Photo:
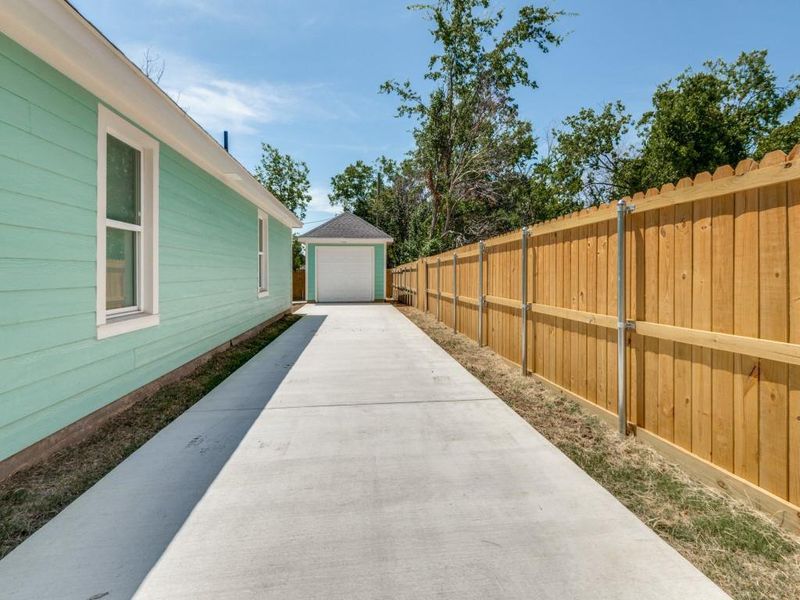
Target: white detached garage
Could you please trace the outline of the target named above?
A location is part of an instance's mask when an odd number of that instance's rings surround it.
[[[386,246],[394,241],[389,235],[358,216],[345,212],[297,238],[306,246],[306,300],[320,302],[368,302],[385,300]]]

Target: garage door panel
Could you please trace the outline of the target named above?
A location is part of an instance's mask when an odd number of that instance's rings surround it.
[[[374,300],[374,247],[365,247],[331,246],[316,248],[317,298],[318,302],[368,302]]]

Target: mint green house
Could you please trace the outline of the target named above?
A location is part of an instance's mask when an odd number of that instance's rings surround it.
[[[306,247],[306,300],[317,302],[364,302],[381,301],[385,299],[386,248],[393,240],[389,235],[356,215],[346,212],[301,235],[298,239]]]
[[[92,417],[136,390],[291,309],[291,229],[302,224],[172,100],[65,1],[39,0],[5,4],[0,19],[0,474],[25,463],[68,438]]]

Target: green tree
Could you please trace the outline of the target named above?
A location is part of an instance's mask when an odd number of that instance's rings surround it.
[[[551,28],[563,13],[545,7],[523,6],[509,29],[499,32],[503,17],[503,10],[492,10],[490,0],[439,0],[433,4],[413,5],[410,9],[423,11],[433,25],[431,32],[440,51],[431,57],[424,78],[432,84],[433,90],[426,96],[415,90],[410,82],[387,81],[380,90],[398,95],[400,103],[397,114],[415,119],[414,135],[416,147],[411,155],[418,165],[430,200],[429,244],[434,247],[452,245],[459,242],[476,204],[497,202],[503,180],[516,175],[518,171],[534,154],[535,144],[530,123],[520,119],[512,91],[518,86],[537,88],[522,50],[532,44],[544,52],[561,43],[561,38]]]
[[[414,161],[406,160],[399,163],[381,156],[374,167],[376,173],[375,184],[370,210],[370,221],[393,237],[396,242],[390,246],[389,256],[391,264],[399,264],[429,253],[428,236],[429,205],[425,195],[425,189]]]
[[[800,143],[800,113],[789,122],[779,126],[774,129],[768,134],[759,140],[756,152],[756,157],[761,157],[768,152],[775,150],[781,150],[787,153],[791,151],[796,145]]]
[[[332,206],[339,206],[344,210],[355,214],[363,218],[369,218],[370,204],[375,193],[376,181],[375,169],[361,160],[347,166],[344,170],[331,178],[331,192],[327,195]]]
[[[300,219],[305,219],[307,207],[311,200],[309,176],[309,169],[305,162],[293,159],[290,155],[281,153],[278,149],[266,143],[262,143],[262,154],[255,169],[254,175],[257,180]]]
[[[642,142],[641,160],[632,166],[632,175],[638,175],[638,181],[632,179],[630,191],[654,187],[727,164],[735,165],[742,158],[753,154],[759,149],[759,142],[781,126],[781,118],[796,101],[800,92],[800,80],[794,75],[786,87],[779,87],[774,71],[767,61],[767,51],[742,52],[734,62],[707,61],[701,71],[686,70],[677,77],[658,86],[652,98],[653,109],[644,114],[639,123],[639,131]]]
[[[412,160],[406,160],[399,164],[394,160],[381,156],[372,165],[360,160],[348,166],[331,179],[331,191],[328,196],[332,205],[341,207],[365,219],[390,234],[396,241],[389,249],[389,264],[397,264],[398,257],[402,256],[404,261],[415,257],[422,251],[419,233],[421,220],[425,220],[426,211],[420,209],[425,202],[424,193]]]
[[[553,132],[553,147],[538,172],[548,182],[552,194],[563,202],[576,202],[581,205],[597,205],[621,197],[630,185],[626,180],[627,174],[625,169],[633,154],[623,146],[623,139],[629,131],[632,120],[621,101],[605,104],[600,111],[585,107],[577,113],[564,119],[562,127]]]
[[[305,256],[303,253],[302,245],[297,238],[297,235],[293,234],[292,241],[292,266],[294,271],[301,270],[305,268]]]

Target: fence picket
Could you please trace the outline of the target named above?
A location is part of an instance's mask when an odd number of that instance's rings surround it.
[[[658,322],[669,325],[674,324],[674,283],[675,279],[674,258],[674,228],[675,206],[667,206],[658,211],[659,224],[658,265]],[[674,342],[661,339],[658,343],[658,435],[670,441],[674,441]],[[658,194],[657,190],[648,191],[647,198]]]
[[[675,298],[674,321],[676,326],[691,328],[692,324],[692,253],[693,249],[692,236],[692,205],[687,203],[675,206],[674,223]],[[692,348],[688,344],[675,342],[674,350],[674,443],[687,450],[691,450],[692,388]],[[689,181],[684,181],[679,188],[688,187]]]
[[[711,262],[712,258],[711,231],[711,201],[707,198],[693,204],[693,262],[692,327],[696,329],[711,330]],[[711,349],[699,347],[692,347],[692,452],[704,459],[711,461],[712,436],[711,425]],[[711,180],[710,173],[702,173],[695,177],[694,184],[701,184]]]
[[[760,337],[787,342],[788,325],[787,288],[787,184],[781,183],[759,189],[759,220],[760,326]],[[760,456],[759,472],[760,486],[781,497],[786,497],[788,490],[788,409],[787,386],[788,372],[786,364],[768,360],[761,360],[759,393],[760,399]],[[762,160],[760,167],[771,164],[775,157],[768,155]]]
[[[789,321],[790,325],[789,342],[796,344],[800,343],[800,180],[788,183],[788,201],[787,212],[788,228],[789,284],[790,288]],[[789,410],[788,421],[789,427],[788,454],[789,458],[788,463],[789,483],[788,498],[793,503],[800,504],[800,366],[792,365],[789,369]],[[796,156],[800,159],[800,145],[794,149]]]
[[[712,330],[724,333],[733,333],[733,294],[734,194],[728,194],[712,199]],[[730,471],[733,470],[734,441],[733,436],[733,353],[713,349],[712,357],[712,462]],[[715,181],[732,176],[734,172],[730,166],[717,168],[713,176]]]

